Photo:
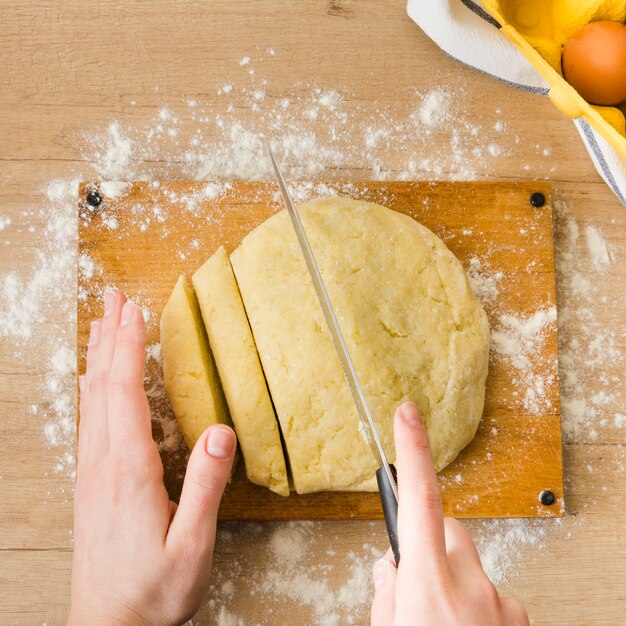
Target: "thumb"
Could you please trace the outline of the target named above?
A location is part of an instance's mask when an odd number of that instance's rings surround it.
[[[176,549],[180,547],[187,550],[191,545],[196,554],[211,554],[214,545],[218,510],[223,493],[230,475],[236,444],[236,435],[230,427],[220,424],[206,429],[196,443],[190,456],[179,504],[169,529],[166,543]]]
[[[391,548],[383,557],[375,563],[372,570],[375,593],[371,611],[371,626],[387,626],[393,623],[394,619],[395,605],[395,584],[397,572]]]

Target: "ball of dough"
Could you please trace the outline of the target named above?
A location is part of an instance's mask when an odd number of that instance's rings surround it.
[[[471,289],[462,266],[438,237],[408,216],[375,204],[342,198],[316,200],[300,207],[301,217],[389,459],[395,460],[392,413],[404,400],[413,400],[419,406],[429,433],[436,470],[440,470],[450,463],[474,436],[482,413],[488,364],[489,332],[486,314]],[[378,466],[361,432],[359,419],[287,213],[279,212],[247,235],[231,259],[283,434],[294,485],[298,493],[375,487],[372,477]]]

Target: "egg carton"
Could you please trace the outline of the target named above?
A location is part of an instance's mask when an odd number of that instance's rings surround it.
[[[548,95],[557,108],[572,119],[582,118],[614,148],[622,158],[626,159],[626,120],[621,108],[591,105],[564,79],[561,67],[561,53],[569,38],[588,23],[596,21],[626,21],[626,0],[483,0],[482,6],[501,25],[501,31],[519,50],[550,85]]]

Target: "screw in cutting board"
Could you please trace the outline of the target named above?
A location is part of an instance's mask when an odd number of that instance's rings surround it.
[[[549,506],[553,504],[556,500],[554,493],[550,490],[544,490],[539,494],[539,499],[542,505]]]
[[[97,191],[91,191],[86,197],[86,201],[90,206],[95,207],[99,206],[102,201],[102,197],[100,195]]]
[[[540,192],[533,192],[530,197],[530,202],[533,207],[539,208],[544,205],[546,200],[544,194]]]

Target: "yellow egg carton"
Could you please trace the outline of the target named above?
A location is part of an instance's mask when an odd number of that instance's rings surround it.
[[[614,147],[622,157],[626,158],[626,121],[623,113],[619,108],[590,105],[563,77],[561,66],[561,55],[563,47],[571,36],[587,24],[594,21],[626,21],[626,0],[483,0],[483,7],[501,24],[503,33],[521,52],[550,85],[549,97],[558,109],[573,119],[581,117],[586,121]]]

